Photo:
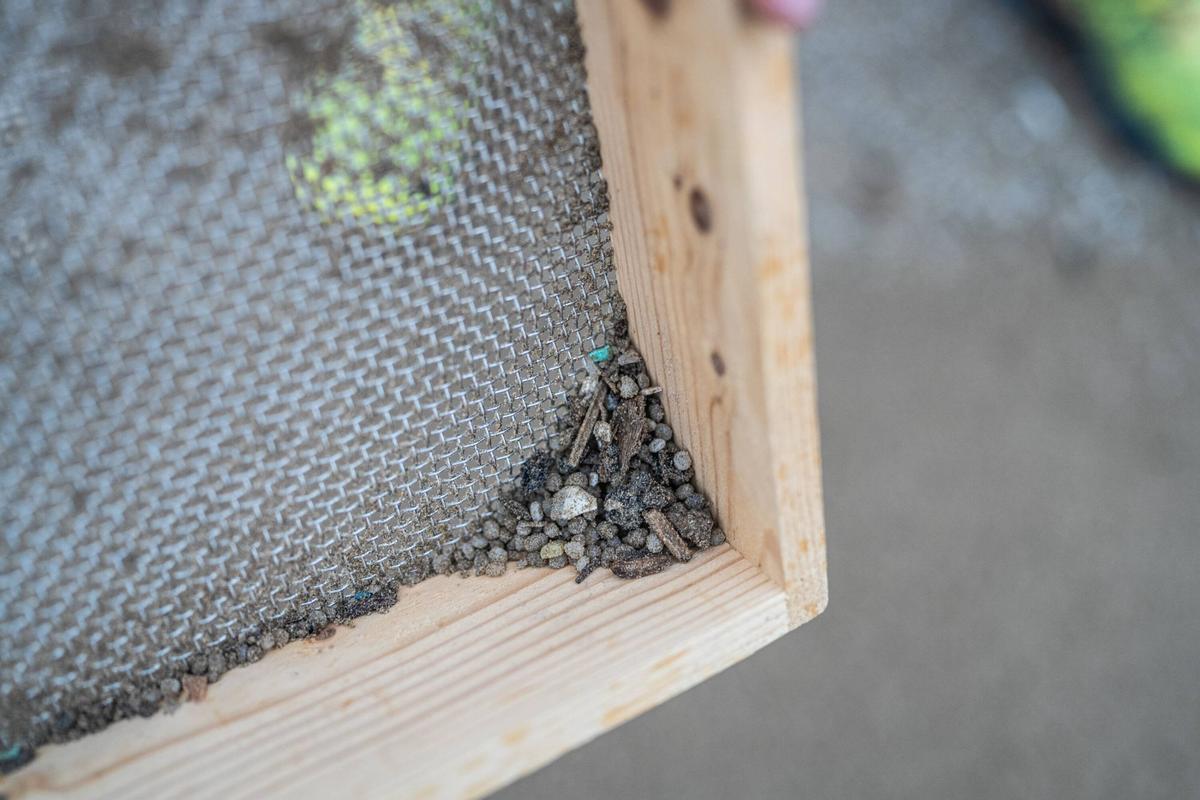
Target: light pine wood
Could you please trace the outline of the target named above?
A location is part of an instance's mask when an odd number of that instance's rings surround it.
[[[478,797],[726,668],[788,630],[785,595],[752,564],[725,545],[656,576],[625,582],[604,571],[578,587],[569,571],[515,570],[498,579],[436,578],[401,592],[399,605],[386,614],[365,617],[325,641],[303,641],[270,654],[259,664],[229,673],[202,702],[186,704],[173,714],[120,722],[104,732],[67,745],[46,747],[34,763],[0,785],[12,798],[111,798],[157,800],[173,797],[251,798],[260,797]]]
[[[665,391],[672,426],[695,458],[700,484],[711,495],[731,542],[658,575],[627,583],[602,570],[577,587],[568,571],[521,570],[497,579],[436,578],[402,591],[397,608],[341,628],[331,639],[293,644],[213,685],[206,700],[154,718],[125,721],[75,743],[44,748],[33,765],[0,782],[0,792],[11,797],[475,797],[491,791],[740,660],[822,610],[826,602],[825,559],[803,211],[799,201],[789,39],[785,33],[745,20],[733,0],[648,3],[637,0],[580,0],[592,108],[599,130],[611,200],[616,265],[636,342]]]
[[[631,0],[582,0],[578,5],[587,54],[589,96],[609,188],[616,268],[634,339],[665,392],[667,409],[679,438],[693,452],[700,485],[711,495],[731,543],[787,592],[793,626],[820,613],[827,601],[824,537],[805,230],[800,199],[790,34],[774,26],[749,19],[734,0],[691,0],[664,4]]]

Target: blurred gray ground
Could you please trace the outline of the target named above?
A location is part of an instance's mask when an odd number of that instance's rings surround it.
[[[503,798],[628,797],[682,798],[1193,797],[1200,795],[1200,200],[1165,181],[1104,131],[1077,76],[1043,40],[1001,5],[981,0],[923,0],[911,3],[831,0],[826,18],[802,45],[831,593],[827,614],[746,661],[500,793]]]

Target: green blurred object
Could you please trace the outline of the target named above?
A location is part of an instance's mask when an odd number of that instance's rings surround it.
[[[1194,179],[1200,179],[1200,0],[1058,0],[1054,3],[1068,24],[1079,34],[1102,78],[1104,87],[1123,121],[1174,171]]]
[[[337,71],[318,75],[300,110],[308,119],[313,133],[305,152],[288,154],[287,162],[297,197],[328,219],[340,218],[383,225],[409,225],[419,222],[450,194],[456,182],[462,159],[462,131],[471,106],[447,87],[462,78],[463,63],[488,32],[491,9],[489,0],[418,0],[402,5],[359,0],[355,5],[358,22],[352,43],[354,57],[345,59]],[[425,39],[453,41],[462,53],[444,52],[436,61],[422,44],[418,25],[436,23],[440,29],[425,32]]]

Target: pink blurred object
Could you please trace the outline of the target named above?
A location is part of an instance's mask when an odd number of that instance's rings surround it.
[[[759,13],[770,19],[801,29],[807,28],[815,21],[823,5],[823,0],[749,0],[749,6]]]

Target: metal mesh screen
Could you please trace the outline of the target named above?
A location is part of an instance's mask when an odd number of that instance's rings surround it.
[[[0,642],[0,739],[38,742],[70,732],[78,708],[117,701],[195,655],[267,622],[337,605],[372,583],[415,575],[435,546],[456,540],[554,427],[556,406],[579,377],[582,356],[605,340],[616,302],[597,145],[587,108],[579,38],[570,2],[273,0],[59,2],[7,0],[0,11],[0,432]]]

